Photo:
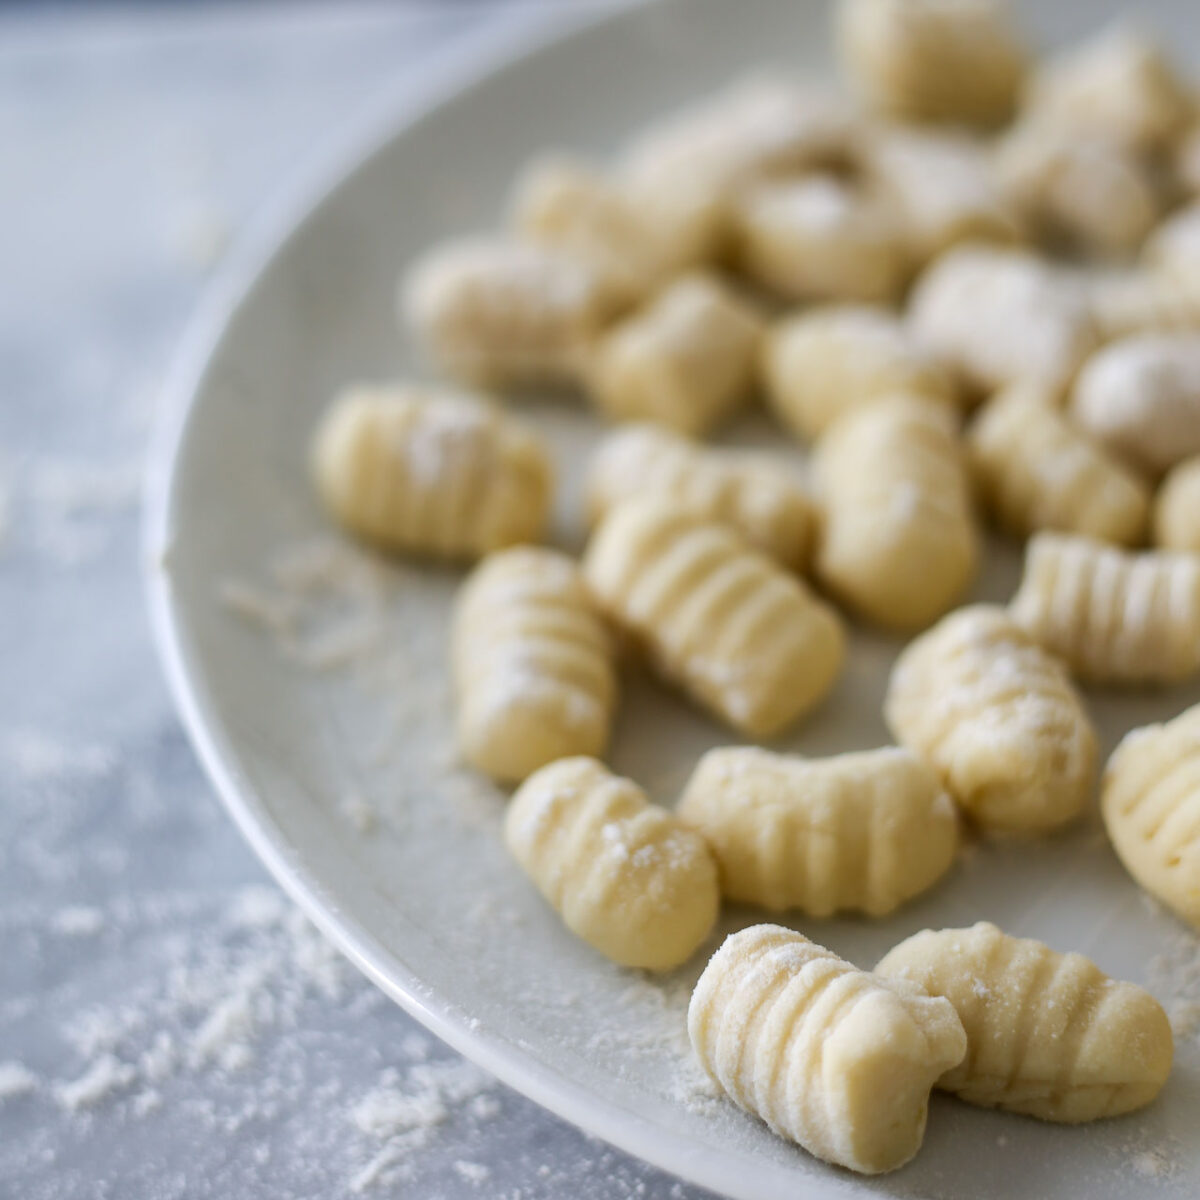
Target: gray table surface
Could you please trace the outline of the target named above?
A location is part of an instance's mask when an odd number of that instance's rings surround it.
[[[583,1135],[461,1061],[342,962],[273,886],[218,805],[173,714],[150,642],[139,579],[138,487],[159,381],[207,279],[256,207],[404,74],[436,70],[438,54],[474,21],[507,19],[490,4],[429,5],[13,11],[0,15],[0,898],[0,1198],[369,1197],[700,1197],[692,1190]]]

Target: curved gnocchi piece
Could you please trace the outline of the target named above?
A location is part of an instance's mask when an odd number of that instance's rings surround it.
[[[892,397],[848,415],[820,439],[814,456],[814,476],[823,515],[814,566],[820,579],[859,614],[885,627],[903,629],[922,627],[947,610],[967,588],[976,573],[980,554],[979,537],[973,517],[966,464],[949,413],[916,398]]]
[[[588,373],[590,395],[604,414],[619,420],[650,420],[689,435],[702,435],[733,413],[745,401],[753,381],[761,324],[755,311],[714,278],[699,273],[678,278],[646,306],[610,329],[596,344]]]
[[[1062,659],[1079,678],[1097,683],[1146,684],[1178,682],[1200,672],[1200,557],[1161,551],[1130,554],[1086,538],[1042,532],[1028,542],[1021,585],[1009,606],[1013,619],[1049,651]]]
[[[452,657],[458,703],[457,738],[466,760],[489,776],[504,781],[520,781],[545,764],[570,755],[599,755],[607,744],[616,691],[612,640],[588,593],[577,565],[566,554],[526,545],[489,556],[464,583],[456,603],[452,637]]]
[[[629,500],[610,511],[593,534],[584,559],[584,575],[604,612],[644,643],[656,668],[712,712],[750,737],[766,737],[783,729],[816,705],[832,687],[844,661],[845,637],[839,617],[797,580],[750,546],[726,526],[706,521],[667,501],[650,497]]]
[[[1129,270],[1102,273],[1088,281],[1087,292],[1090,308],[1098,334],[1106,342],[1146,332],[1168,333],[1200,330],[1200,270],[1190,278],[1177,273],[1137,267]]]
[[[635,493],[657,495],[705,519],[726,523],[785,567],[800,569],[806,564],[814,533],[814,506],[800,480],[777,459],[767,454],[700,446],[652,425],[632,424],[608,434],[592,457],[586,484],[588,512],[593,524],[603,518],[612,508]]]
[[[1195,286],[1200,286],[1200,201],[1194,201],[1173,213],[1158,226],[1143,247],[1142,261],[1149,269],[1190,282]]]
[[[897,659],[889,683],[884,708],[885,719],[896,740],[926,758],[938,772],[948,791],[973,821],[987,832],[1037,833],[1055,829],[1078,817],[1090,799],[1096,772],[1097,742],[1089,718],[1063,667],[1044,651],[1000,608],[978,605],[957,610],[910,644]]]
[[[773,925],[758,925],[730,935],[709,962],[694,989],[687,1018],[690,1041],[704,1069],[736,1104],[765,1121],[778,1135],[795,1141],[818,1158],[869,1175],[895,1170],[916,1155],[924,1136],[929,1092],[936,1079],[963,1059],[967,1039],[951,1004],[910,985],[894,983],[858,969],[793,931]]]
[[[1165,550],[1200,554],[1200,455],[1175,465],[1167,475],[1160,486],[1154,505],[1154,540],[1156,545]]]
[[[1191,924],[1200,928],[1200,704],[1165,723],[1136,729],[1127,734],[1110,757],[1102,782],[1101,811],[1112,846],[1128,871],[1140,885]]]
[[[540,538],[546,523],[553,487],[552,467],[540,439],[481,398],[419,385],[399,385],[391,387],[351,387],[335,401],[319,426],[313,444],[313,471],[319,492],[331,513],[352,533],[387,550],[453,558],[473,558],[502,547]]]
[[[724,897],[776,910],[797,909],[818,918],[849,910],[881,917],[932,886],[951,867],[957,846],[958,824],[955,809],[933,770],[908,750],[892,747],[813,760],[775,754],[752,746],[709,750],[695,768],[676,810],[677,817],[702,834],[717,858]]]
[[[619,965],[665,971],[686,961],[709,934],[719,910],[716,864],[702,838],[682,825],[669,811],[650,803],[641,788],[629,780],[614,775],[593,758],[575,757],[556,760],[530,776],[514,795],[505,817],[505,842],[514,857],[571,931]]]
[[[1150,506],[1150,490],[1138,476],[1063,418],[1053,400],[1034,388],[1015,386],[994,396],[974,421],[967,436],[970,455],[979,490],[1001,527],[1020,537],[1044,528],[1072,532],[1123,545],[1135,545],[1144,538]]]
[[[957,402],[956,390],[948,372],[910,336],[901,320],[886,309],[862,305],[839,305],[812,309],[777,322],[767,333],[761,363],[767,398],[775,415],[803,440],[815,439],[842,417],[863,406],[899,392],[950,405]]]
[[[919,932],[892,949],[875,968],[877,976],[916,985],[952,1003],[966,1032],[967,1055],[939,1079],[937,1086],[970,1103],[1064,1123],[1080,1123],[1133,1111],[1150,1103],[1165,1084],[1173,1061],[1173,1037],[1165,1012],[1147,991],[1131,983],[1114,981],[1083,955],[1058,953],[1041,942],[1009,936],[990,923],[981,922],[969,928]]]

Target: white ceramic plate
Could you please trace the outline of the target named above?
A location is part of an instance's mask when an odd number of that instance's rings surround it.
[[[150,594],[159,643],[184,721],[226,805],[271,871],[345,953],[395,999],[455,1047],[562,1116],[663,1167],[732,1196],[1112,1197],[1147,1193],[1194,1198],[1200,1191],[1200,1059],[1194,1039],[1180,1047],[1177,1070],[1160,1101],[1142,1114],[1088,1128],[1063,1130],[934,1098],[924,1152],[902,1172],[870,1182],[824,1167],[709,1093],[688,1055],[682,1020],[688,991],[706,956],[664,982],[615,969],[569,935],[507,858],[497,835],[504,796],[451,764],[444,654],[445,616],[458,576],[446,569],[383,566],[337,541],[312,498],[305,449],[315,418],[337,384],[416,370],[393,323],[393,283],[404,264],[434,239],[496,223],[514,169],[547,145],[605,153],[649,117],[765,62],[828,74],[826,5],[795,0],[697,0],[625,9],[550,41],[527,23],[513,25],[509,45],[468,45],[419,113],[390,113],[319,188],[289,199],[216,290],[175,376],[149,494]],[[1094,819],[1060,839],[975,849],[940,888],[887,921],[802,922],[803,931],[866,967],[913,930],[990,918],[1010,931],[1090,953],[1112,974],[1155,983],[1161,995],[1183,987],[1196,944],[1142,898],[1115,861]],[[628,679],[612,761],[670,802],[700,751],[730,736],[646,678]],[[818,755],[887,741],[878,710],[895,642],[860,633],[849,668],[830,702],[787,745]],[[580,406],[540,403],[525,406],[558,447],[566,483],[598,427]],[[1169,715],[1200,696],[1195,690],[1154,697],[1095,697],[1094,712],[1109,745],[1130,725]],[[1025,5],[1030,26],[1052,40],[1094,26],[1106,5]],[[1181,46],[1196,48],[1200,32],[1184,2],[1144,4]],[[998,550],[977,595],[1005,599],[1017,576],[1016,552]],[[575,497],[564,496],[560,539],[579,542]],[[733,912],[713,939],[753,918]]]

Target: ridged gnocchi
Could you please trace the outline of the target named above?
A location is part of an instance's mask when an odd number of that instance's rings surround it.
[[[1162,482],[1154,502],[1153,530],[1155,545],[1164,550],[1200,554],[1200,455],[1175,465]]]
[[[753,382],[762,323],[754,309],[715,278],[699,273],[679,277],[646,305],[611,328],[595,345],[587,374],[589,391],[599,409],[614,420],[650,420],[686,434],[700,435],[713,428],[743,404]]]
[[[458,705],[457,739],[465,760],[487,774],[502,781],[520,781],[548,762],[573,755],[600,755],[607,743],[616,694],[612,639],[590,598],[577,565],[567,556],[551,549],[523,546],[490,555],[463,584],[456,603],[452,637],[452,661]]]
[[[720,908],[716,865],[701,836],[684,827],[668,810],[650,803],[642,789],[630,780],[615,776],[593,758],[575,757],[556,760],[529,777],[516,792],[507,810],[504,827],[505,842],[513,856],[572,932],[619,965],[665,971],[686,961],[709,934]]]
[[[1007,6],[1000,0],[840,0],[837,11],[837,42],[843,67],[858,91],[873,108],[904,118],[986,125],[1000,124],[1013,114],[1027,67],[1027,55],[1008,21]]]
[[[770,454],[704,447],[650,424],[629,424],[607,435],[591,458],[586,481],[587,510],[593,525],[621,501],[635,494],[656,494],[699,516],[731,525],[751,543],[787,567],[800,570],[807,562],[815,530],[814,506],[798,475]]]
[[[805,441],[816,438],[846,414],[897,392],[949,405],[958,400],[949,372],[908,333],[901,319],[884,308],[863,305],[836,305],[811,309],[781,320],[769,329],[763,349],[761,367],[768,403],[781,422]]]
[[[1200,927],[1200,704],[1165,723],[1136,729],[1126,735],[1109,760],[1101,787],[1101,812],[1111,843],[1125,867],[1139,884],[1195,927]]]
[[[726,526],[701,519],[668,501],[652,497],[628,500],[608,513],[591,538],[583,566],[590,589],[608,615],[642,641],[658,670],[712,712],[749,737],[767,737],[791,724],[825,697],[840,672],[845,652],[845,636],[838,615],[793,577]]]
[[[818,441],[812,468],[822,515],[814,566],[821,581],[856,612],[882,626],[900,629],[923,627],[951,607],[974,579],[980,555],[979,535],[973,517],[967,469],[950,412],[921,400],[901,396],[879,401],[844,418]]]
[[[923,1141],[930,1090],[936,1080],[962,1060],[968,1040],[951,1004],[912,985],[893,982],[859,970],[791,929],[760,924],[729,936],[708,963],[693,992],[688,1014],[689,1039],[704,1069],[733,1101],[817,1157],[861,1173],[875,1174],[897,1169],[914,1156]]]
[[[1086,711],[1061,664],[1043,649],[1000,608],[980,605],[957,610],[910,644],[895,661],[884,704],[884,717],[896,740],[924,757],[934,766],[950,794],[977,826],[988,832],[1039,833],[1060,827],[1078,816],[1090,800],[1096,776],[1097,740]]]
[[[937,1086],[972,1104],[1011,1111],[1054,1122],[1079,1123],[1133,1111],[1151,1102],[1167,1080],[1173,1060],[1173,1037],[1165,1011],[1147,991],[1131,983],[1114,981],[1081,953],[1060,954],[1041,942],[1009,936],[990,923],[980,922],[968,929],[923,930],[897,945],[875,968],[876,975],[898,983],[909,982],[952,1003],[966,1033],[967,1055],[938,1080]]]
[[[1019,537],[1044,529],[1078,533],[1122,545],[1136,545],[1144,539],[1150,507],[1150,491],[1137,475],[1065,420],[1052,399],[1036,389],[1017,385],[997,394],[976,417],[968,432],[969,453],[979,491],[999,525]]]
[[[1200,670],[1200,556],[1161,551],[1129,553],[1083,537],[1042,532],[1028,542],[1021,586],[1009,605],[1013,618],[1049,651],[1063,660],[1078,677],[1091,682],[1121,684],[1155,684],[1182,681]]]
[[[540,439],[481,398],[421,385],[398,385],[391,387],[352,386],[339,396],[320,424],[313,441],[313,471],[318,490],[330,512],[350,532],[385,549],[450,558],[472,558],[509,545],[541,538],[547,520],[553,481],[550,461]]]
[[[891,747],[816,760],[775,754],[754,746],[711,749],[698,763],[677,806],[676,816],[703,835],[718,861],[723,896],[774,910],[798,909],[817,918],[851,910],[881,917],[932,886],[950,868],[958,842],[958,818],[933,769],[908,750]]]

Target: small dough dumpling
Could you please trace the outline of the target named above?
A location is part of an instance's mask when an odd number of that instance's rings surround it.
[[[1098,342],[1086,291],[1039,257],[1024,251],[969,243],[955,248],[934,261],[914,286],[909,305],[909,325],[917,340],[955,372],[966,386],[985,394],[1008,384],[1028,381],[1059,393],[1067,387],[1082,362]]]
[[[1136,729],[1127,734],[1111,756],[1102,781],[1101,811],[1112,845],[1125,867],[1141,886],[1196,928],[1200,928],[1200,704],[1165,723]]]
[[[1081,953],[1060,954],[1039,941],[1009,936],[988,922],[963,929],[923,930],[897,945],[876,965],[876,976],[915,985],[952,1003],[965,1031],[968,1047],[965,1057],[939,1079],[937,1086],[972,1104],[1024,1114],[1048,1121],[1075,1124],[1130,1112],[1148,1105],[1159,1093],[1171,1070],[1174,1046],[1170,1024],[1160,1004],[1140,986],[1111,979]]]
[[[821,437],[814,454],[813,471],[821,517],[815,563],[816,574],[824,584],[858,614],[884,627],[903,630],[923,628],[951,607],[967,589],[977,572],[981,543],[973,513],[967,465],[956,430],[956,416],[947,409],[914,397],[892,396],[848,415]]]
[[[679,277],[648,303],[608,330],[594,346],[588,373],[589,393],[600,410],[613,419],[652,421],[687,435],[700,436],[722,422],[745,402],[753,384],[762,324],[756,310],[713,276],[697,273]]]
[[[587,474],[586,490],[589,519],[594,524],[619,503],[636,494],[656,494],[699,516],[731,525],[751,543],[790,569],[799,570],[806,565],[815,531],[814,505],[796,471],[790,470],[775,456],[760,452],[701,446],[654,425],[630,423],[606,435],[593,455]]]
[[[669,810],[650,803],[642,789],[630,780],[616,776],[594,758],[572,757],[552,762],[528,778],[515,794],[505,815],[505,842],[511,853],[571,931],[619,965],[664,971],[684,963],[707,937],[719,913],[719,896],[716,865],[702,837],[680,823]]]
[[[688,1035],[702,1067],[734,1102],[820,1159],[869,1175],[898,1169],[915,1155],[923,1142],[930,1091],[936,1080],[963,1059],[967,1038],[951,1003],[910,984],[863,972],[791,929],[760,924],[730,935],[709,961],[694,990],[688,1012]]]
[[[1039,833],[1055,829],[1077,818],[1091,799],[1096,774],[1097,740],[1085,708],[1062,665],[1044,650],[1001,608],[981,605],[958,609],[914,641],[899,656],[891,673],[884,708],[885,720],[898,742],[926,758],[936,769],[952,797],[981,829],[998,833]]]
[[[816,438],[846,415],[882,398],[898,394],[921,397],[946,406],[957,404],[957,392],[949,372],[911,336],[901,319],[885,308],[865,305],[834,305],[811,309],[783,319],[770,328],[764,341],[761,367],[768,403],[777,417],[804,441]]]
[[[832,175],[815,174],[798,178],[764,182],[747,189],[739,198],[734,213],[734,255],[737,265],[756,282],[787,300],[889,302],[896,299],[910,276],[911,264],[904,230],[886,204],[848,182]]]
[[[1200,554],[1200,454],[1175,466],[1162,481],[1154,503],[1154,541],[1156,546],[1165,550]]]
[[[1085,280],[1088,300],[1098,334],[1105,343],[1138,333],[1200,331],[1200,272],[1194,259],[1186,271],[1160,269],[1156,263],[1114,270],[1092,272]],[[1155,240],[1153,235],[1145,245],[1143,259]],[[1187,266],[1187,258],[1179,258],[1179,265]]]
[[[552,497],[553,471],[541,439],[483,398],[427,385],[401,384],[393,386],[354,386],[343,391],[323,418],[313,442],[313,470],[318,490],[330,512],[350,532],[386,550],[453,559],[471,559],[507,546],[541,539]]]
[[[1163,275],[1190,282],[1200,294],[1200,201],[1194,201],[1170,215],[1156,228],[1143,247],[1142,260],[1146,267]]]
[[[1009,20],[1008,5],[1001,0],[840,0],[837,10],[837,40],[841,61],[857,91],[874,109],[907,119],[989,126],[1001,124],[1013,115],[1029,59]]]
[[[1082,534],[1121,545],[1136,545],[1144,539],[1150,506],[1150,490],[1140,477],[1065,419],[1052,399],[1035,387],[1016,385],[1000,392],[985,405],[973,422],[967,437],[973,471],[981,495],[1000,527],[1019,537],[1045,528]]]
[[[718,860],[723,895],[735,902],[757,904],[772,910],[798,909],[817,918],[851,910],[881,917],[932,886],[951,867],[958,842],[958,820],[954,806],[931,767],[908,750],[891,747],[815,760],[777,754],[755,747],[729,747],[708,751],[697,765],[676,808],[677,816],[704,836]]]

